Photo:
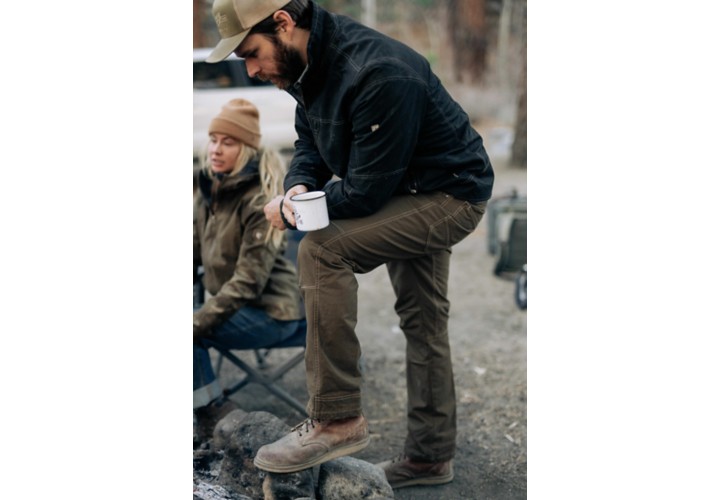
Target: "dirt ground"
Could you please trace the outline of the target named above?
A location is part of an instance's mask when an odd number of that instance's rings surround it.
[[[458,406],[458,447],[454,463],[455,477],[453,482],[443,486],[405,488],[394,491],[397,499],[464,499],[507,500],[524,499],[527,495],[527,312],[519,309],[514,302],[514,282],[510,279],[497,277],[492,273],[496,258],[487,251],[487,221],[483,220],[476,231],[453,249],[450,280],[450,333]],[[394,297],[384,266],[359,277],[359,313],[357,333],[362,345],[365,373],[363,403],[372,438],[370,445],[354,457],[374,463],[391,458],[402,451],[406,428],[405,343],[393,307]],[[292,426],[303,418],[288,406],[250,384],[231,398],[247,411],[262,410],[272,412]],[[521,194],[527,194],[526,169],[507,166],[503,161],[493,160],[496,173],[495,195],[500,196],[515,188]],[[302,402],[306,399],[303,364],[284,375],[282,386]],[[230,384],[239,373],[226,362],[221,370],[220,379]],[[273,352],[271,359],[280,360],[296,351]]]

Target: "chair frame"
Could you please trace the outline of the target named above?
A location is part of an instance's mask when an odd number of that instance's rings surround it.
[[[252,366],[238,357],[225,347],[208,340],[207,343],[220,354],[216,367],[216,374],[219,378],[221,362],[225,358],[244,372],[244,377],[238,382],[230,387],[223,388],[223,401],[227,399],[250,383],[255,383],[263,386],[266,390],[280,399],[299,412],[302,416],[307,416],[305,406],[275,383],[298,364],[304,360],[305,354],[305,345],[286,345],[282,344],[265,349],[254,349],[257,363],[257,367]],[[276,368],[270,369],[266,359],[270,351],[279,348],[289,348],[292,347],[302,348],[302,350]],[[268,373],[262,373],[268,369]]]

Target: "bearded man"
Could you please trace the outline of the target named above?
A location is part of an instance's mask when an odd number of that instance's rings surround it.
[[[453,480],[452,460],[456,450],[456,403],[448,329],[448,282],[451,248],[477,228],[493,191],[494,173],[481,138],[462,109],[447,92],[426,59],[407,46],[349,18],[326,11],[310,0],[216,0],[213,11],[222,38],[207,62],[218,62],[232,53],[245,59],[248,75],[272,82],[297,100],[295,126],[298,136],[295,153],[284,181],[285,194],[265,205],[265,216],[274,227],[295,229],[292,195],[322,189],[326,194],[330,226],[304,235],[298,253],[299,283],[307,315],[306,367],[309,417],[281,439],[260,448],[253,463],[269,472],[296,472],[363,449],[369,444],[368,424],[362,412],[360,359],[361,347],[355,332],[357,317],[357,274],[386,265],[397,300],[395,306],[406,341],[407,427],[404,449],[398,458],[380,463],[392,488],[423,484],[442,484]]]

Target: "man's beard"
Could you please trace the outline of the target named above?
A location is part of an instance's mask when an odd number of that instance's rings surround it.
[[[302,59],[300,52],[294,48],[286,45],[276,36],[272,36],[271,39],[276,50],[275,57],[277,72],[272,79],[276,80],[273,82],[279,89],[286,89],[297,81],[305,69],[305,65]]]

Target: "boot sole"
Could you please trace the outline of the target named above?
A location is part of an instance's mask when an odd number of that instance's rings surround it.
[[[394,484],[389,483],[392,489],[397,489],[410,486],[419,485],[436,485],[445,484],[451,482],[454,478],[454,473],[450,473],[450,474],[443,476],[420,478],[412,479],[400,482]]]
[[[289,473],[296,472],[310,468],[336,458],[353,454],[366,448],[370,441],[369,436],[363,440],[353,444],[340,447],[334,448],[310,461],[301,464],[287,465],[276,465],[258,460],[257,457],[253,460],[254,465],[260,469],[270,472],[279,473]]]

